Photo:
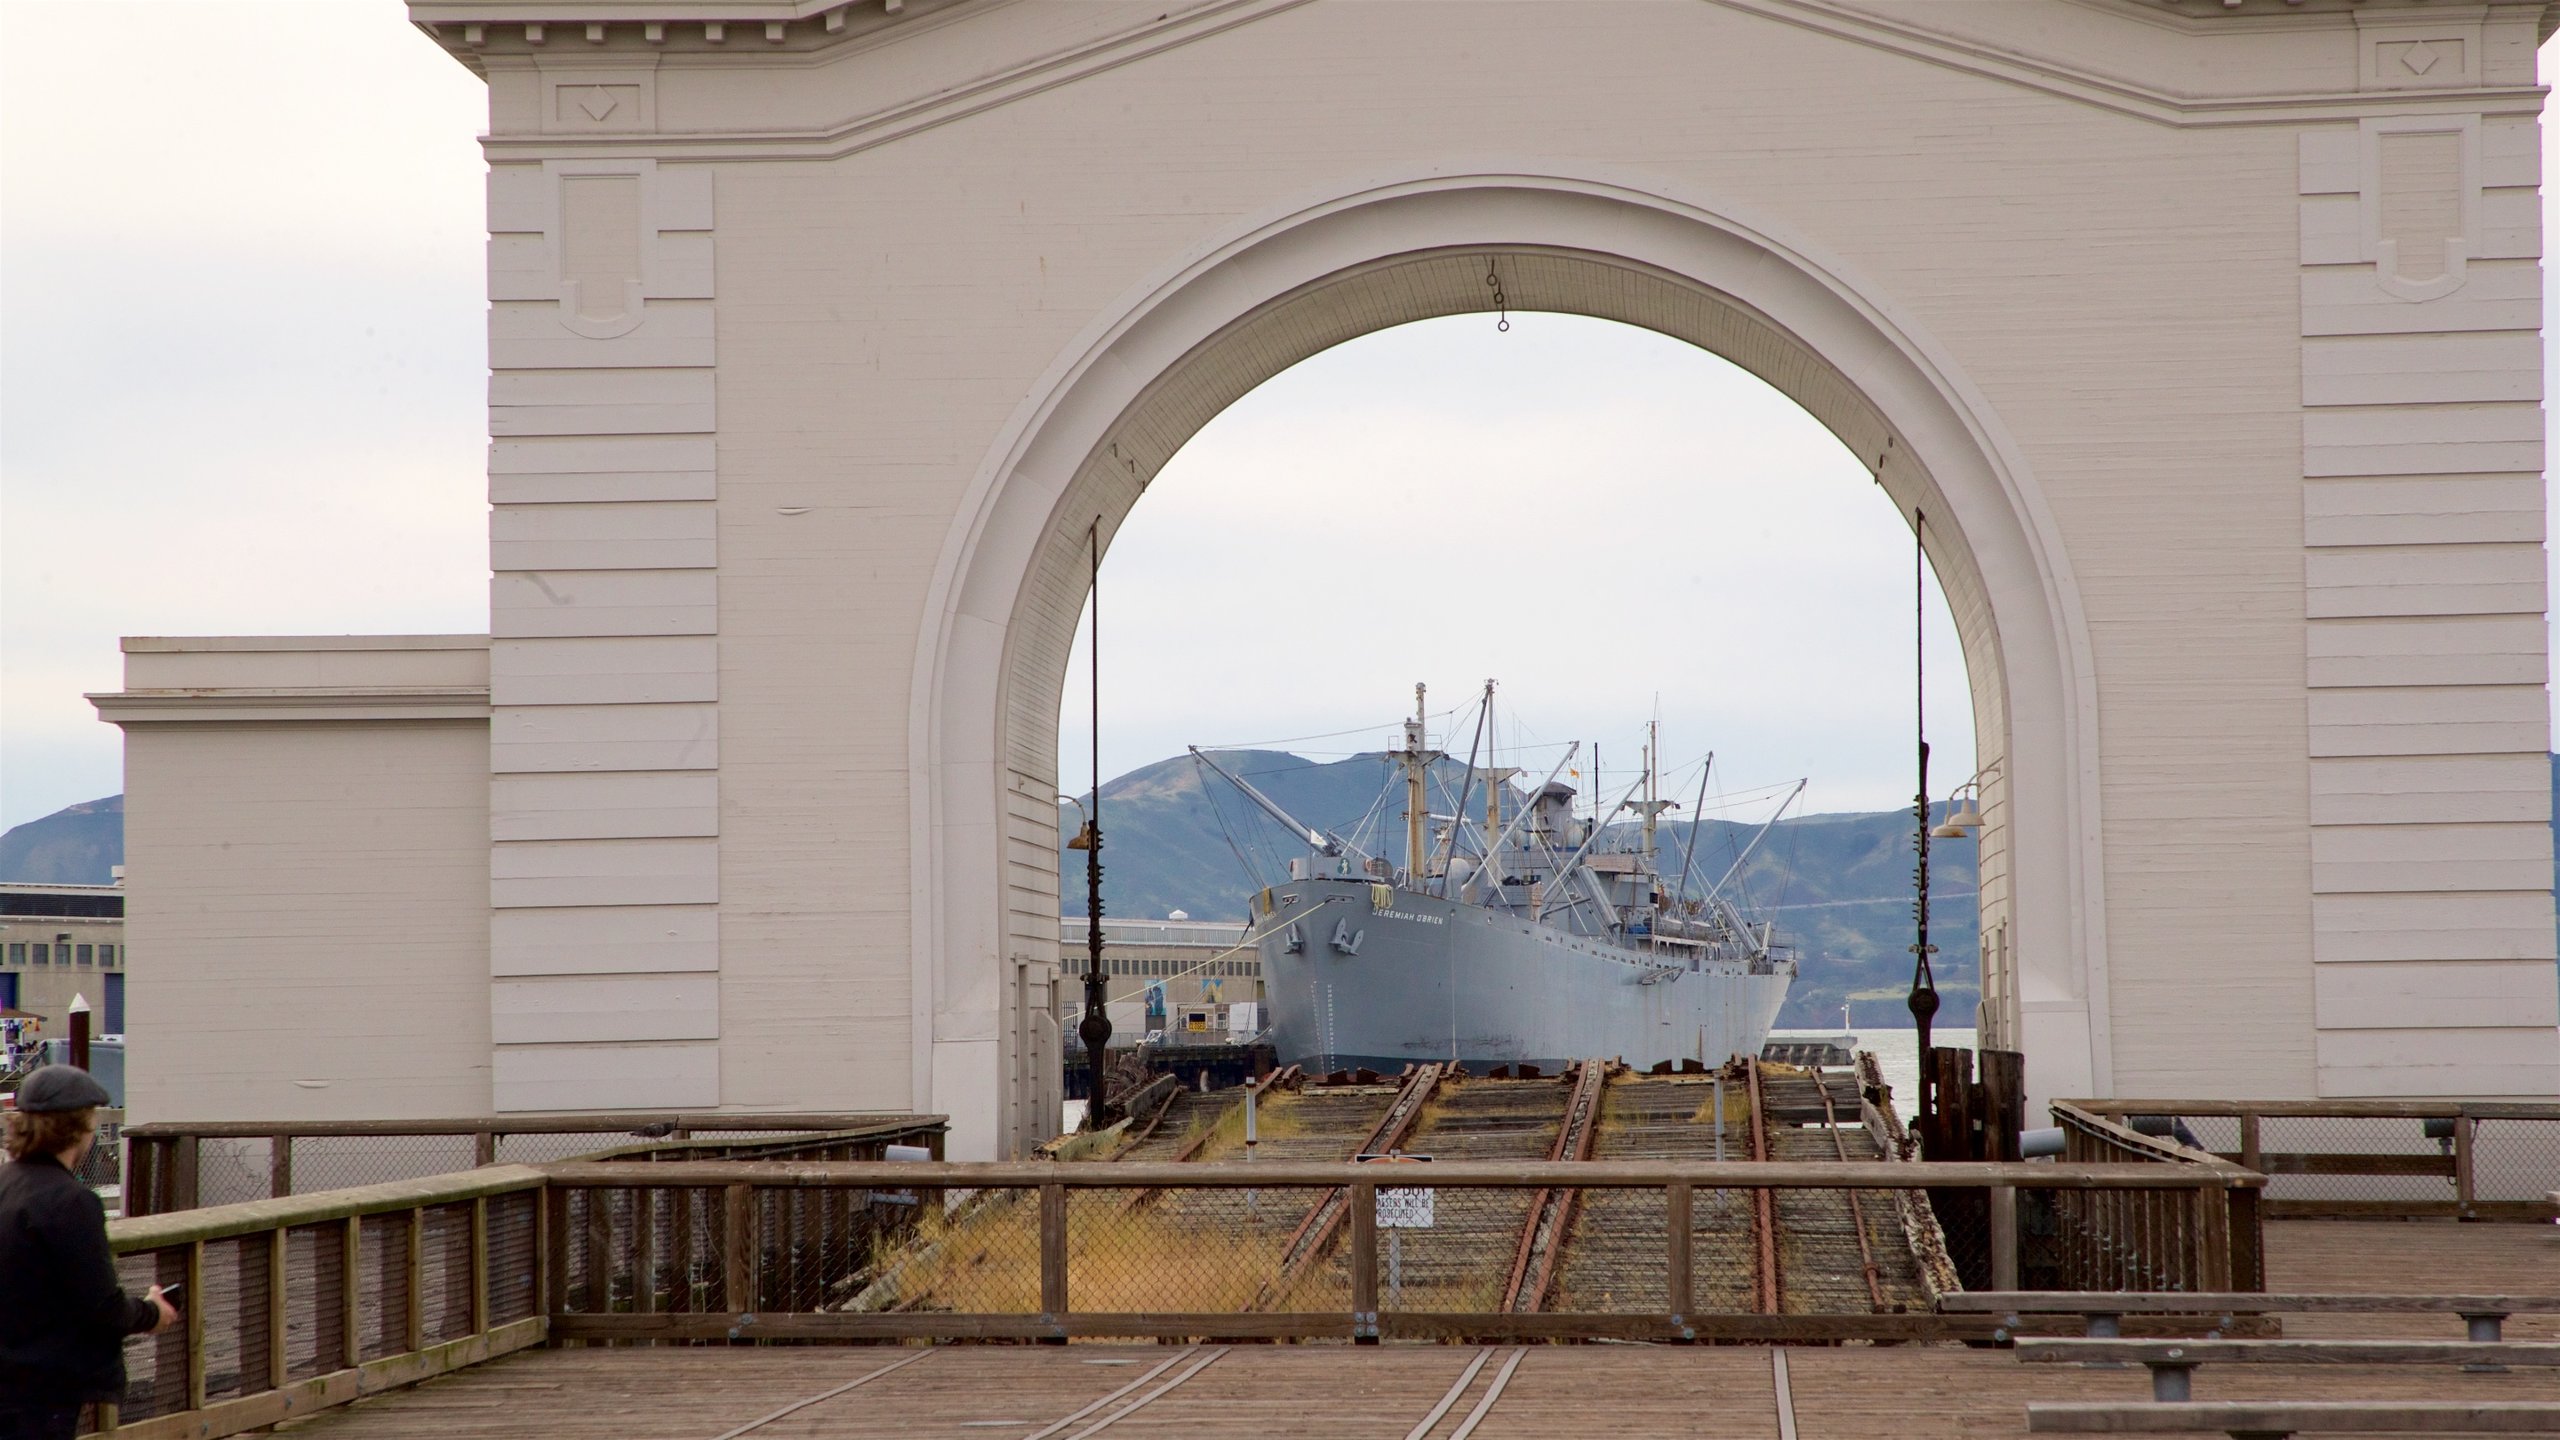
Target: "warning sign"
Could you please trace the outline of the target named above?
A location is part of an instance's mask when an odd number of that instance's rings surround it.
[[[1376,1191],[1376,1223],[1379,1228],[1393,1230],[1435,1228],[1435,1191],[1430,1188],[1381,1188]],[[1384,1154],[1362,1154],[1355,1157],[1359,1162],[1393,1164],[1428,1162],[1434,1157],[1391,1152]]]

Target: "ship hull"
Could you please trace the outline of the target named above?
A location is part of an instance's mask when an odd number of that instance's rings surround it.
[[[1352,880],[1307,880],[1274,889],[1269,913],[1256,916],[1264,989],[1278,1061],[1324,1071],[1363,1066],[1389,1072],[1412,1062],[1456,1059],[1472,1069],[1523,1062],[1551,1068],[1585,1057],[1616,1057],[1638,1067],[1688,1060],[1710,1065],[1758,1052],[1792,981],[1788,965],[1755,970],[1744,962],[1693,962],[1668,950],[1658,956],[1530,923],[1514,914]]]

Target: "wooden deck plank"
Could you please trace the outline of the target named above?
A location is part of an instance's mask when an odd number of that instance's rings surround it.
[[[533,1433],[573,1440],[705,1440],[913,1352],[889,1345],[743,1348],[597,1348],[527,1352],[288,1427],[315,1440],[506,1440]],[[1105,1431],[1102,1440],[1227,1437],[1243,1440],[1398,1440],[1442,1398],[1481,1346],[1231,1346],[1193,1380]],[[1792,1390],[1800,1440],[2023,1436],[2029,1401],[2141,1401],[2149,1392],[2147,1372],[2020,1364],[2007,1352],[1947,1346],[1855,1347],[1790,1349]],[[960,1345],[758,1431],[752,1440],[957,1440],[1026,1436],[1183,1352],[1171,1345]],[[1763,1347],[1533,1346],[1475,1435],[1481,1440],[1577,1435],[1604,1421],[1612,1432],[1761,1440],[1777,1435],[1769,1352]],[[2409,1222],[2276,1222],[2268,1226],[2270,1289],[2426,1293],[2514,1289],[2523,1278],[2560,1274],[2560,1227]],[[2208,1366],[2195,1377],[2196,1399],[2560,1400],[2560,1374],[2467,1375],[2448,1368]],[[2299,1316],[2286,1318],[2287,1335],[2460,1338],[2459,1322],[2442,1316]],[[2512,1339],[2560,1339],[2560,1317],[2514,1317]],[[1487,1365],[1432,1436],[1448,1435],[1482,1392],[1496,1366]]]
[[[2270,1291],[2330,1290],[2363,1293],[2495,1293],[2523,1288],[2545,1289],[2560,1278],[2560,1226],[2547,1224],[2463,1223],[2447,1220],[2383,1221],[2269,1221],[2265,1283]],[[2284,1317],[2284,1334],[2297,1338],[2463,1338],[2462,1323],[2455,1317],[2310,1315]],[[2516,1316],[2505,1323],[2505,1337],[2514,1340],[2560,1340],[2560,1316]]]

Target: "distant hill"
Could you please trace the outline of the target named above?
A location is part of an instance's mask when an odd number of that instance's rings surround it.
[[[1909,1024],[1904,998],[1910,983],[1912,833],[1907,811],[1802,816],[1781,822],[1744,865],[1731,886],[1749,913],[1776,921],[1803,961],[1781,1025],[1836,1027],[1844,1000],[1861,1026]],[[1243,919],[1251,893],[1286,876],[1286,858],[1303,850],[1244,797],[1186,756],[1144,767],[1103,785],[1105,915],[1160,918],[1178,909],[1197,919]],[[1325,764],[1274,751],[1217,752],[1217,760],[1299,819],[1401,863],[1404,804],[1384,756],[1371,754]],[[1945,1024],[1970,1025],[1978,993],[1974,844],[1942,840],[1932,847],[1933,942]],[[1710,821],[1700,825],[1691,893],[1703,893],[1749,843],[1758,824]],[[1085,884],[1082,852],[1061,851],[1062,910],[1082,915]],[[1661,826],[1662,870],[1676,878],[1686,857],[1692,826],[1682,820]],[[1464,767],[1445,761],[1435,769],[1435,809],[1453,803]],[[1077,811],[1061,807],[1061,834],[1075,832]]]
[[[0,881],[102,885],[112,883],[112,867],[124,863],[123,798],[121,794],[72,806],[0,833]]]

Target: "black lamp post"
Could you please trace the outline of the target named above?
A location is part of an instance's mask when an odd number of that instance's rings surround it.
[[[1105,1060],[1112,1027],[1107,1015],[1104,959],[1100,803],[1099,740],[1099,651],[1098,518],[1089,532],[1092,623],[1090,635],[1092,779],[1091,808],[1084,814],[1084,826],[1068,847],[1087,852],[1088,966],[1084,981],[1084,1006],[1077,1033],[1088,1052],[1089,1071],[1087,1129],[1098,1129],[1108,1121],[1110,1108],[1106,1093]]]
[[[1925,737],[1925,549],[1923,513],[1915,507],[1915,728],[1918,780],[1915,802],[1915,942],[1911,948],[1915,958],[1913,982],[1906,1002],[1915,1022],[1919,1065],[1914,1108],[1924,1140],[1935,1133],[1936,1103],[1931,1064],[1932,1023],[1940,1005],[1931,959],[1936,950],[1929,938],[1930,870],[1930,830],[1928,782],[1929,747]]]

